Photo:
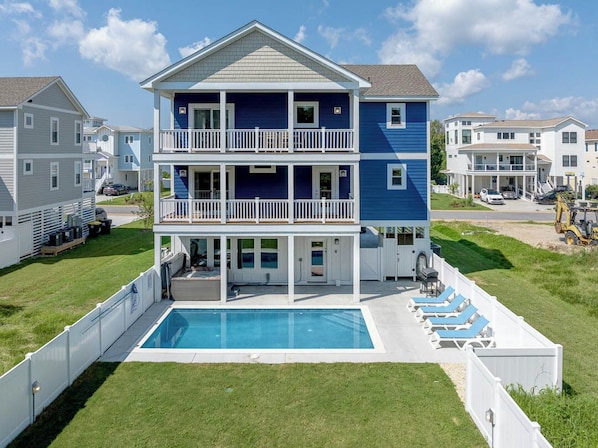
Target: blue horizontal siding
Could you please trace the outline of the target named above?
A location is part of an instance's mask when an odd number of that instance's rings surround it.
[[[268,199],[283,199],[287,198],[287,166],[276,166],[276,173],[249,173],[250,166],[238,166],[235,171],[235,198],[240,199],[251,199],[258,197]]]
[[[366,220],[425,220],[427,216],[427,190],[428,176],[426,160],[409,160],[405,161],[395,160],[368,160],[360,162],[360,189],[361,219]],[[407,188],[403,190],[387,190],[387,165],[393,163],[404,163],[407,167]]]
[[[188,166],[180,166],[176,165],[178,166],[174,166],[174,175],[173,179],[174,189],[175,198],[180,199],[186,199],[190,196],[188,195],[189,189],[189,173]],[[187,170],[187,177],[180,177],[180,170]]]
[[[351,112],[349,106],[349,97],[347,93],[295,93],[295,101],[318,101],[319,105],[319,127],[325,127],[331,129],[349,129]],[[341,107],[341,113],[334,115],[334,107]]]
[[[427,128],[426,103],[406,103],[406,127],[402,129],[386,129],[386,103],[360,103],[360,152],[365,153],[425,153],[427,148]]]

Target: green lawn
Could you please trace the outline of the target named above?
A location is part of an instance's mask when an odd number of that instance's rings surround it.
[[[442,256],[489,293],[496,296],[504,304],[554,342],[562,344],[564,357],[563,366],[564,388],[566,395],[552,411],[559,417],[549,420],[544,417],[549,413],[528,407],[528,414],[532,420],[537,420],[543,428],[543,432],[555,446],[598,446],[598,415],[587,409],[598,410],[598,376],[595,369],[598,364],[598,352],[594,349],[598,338],[598,296],[596,290],[598,267],[598,248],[569,255],[561,254],[529,246],[515,239],[484,232],[462,232],[476,228],[466,223],[438,222],[433,225],[431,234],[433,240],[441,246]],[[571,445],[567,442],[570,437],[579,440],[590,440],[589,444]],[[587,416],[592,416],[594,425],[587,425]]]
[[[431,202],[430,206],[432,210],[484,210],[488,211],[490,209],[467,199],[463,198],[459,198],[449,194],[435,193],[431,193]]]
[[[0,372],[4,372],[22,360],[25,354],[36,350],[61,332],[66,325],[72,324],[126,284],[153,264],[153,233],[141,230],[141,222],[134,223],[113,229],[110,234],[88,239],[86,244],[55,257],[37,258],[0,270]]]
[[[117,196],[112,196],[96,204],[100,205],[132,205],[131,200],[133,197],[137,198],[141,197],[153,200],[154,195],[152,191],[148,191],[144,192],[133,192],[128,194]],[[171,191],[161,191],[161,197],[169,195]]]
[[[327,447],[487,447],[486,443],[459,401],[452,383],[438,365],[385,363],[359,364],[336,363],[263,365],[247,364],[96,363],[41,416],[38,421],[15,441],[14,447],[50,446],[61,447]]]

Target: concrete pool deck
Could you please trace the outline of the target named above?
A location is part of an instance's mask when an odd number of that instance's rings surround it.
[[[403,280],[396,282],[361,282],[361,301],[358,305],[352,301],[352,290],[350,286],[295,286],[296,301],[292,306],[288,304],[285,286],[241,286],[240,293],[226,303],[202,301],[188,302],[164,300],[151,306],[101,357],[101,361],[125,362],[132,361],[159,362],[202,363],[224,362],[253,363],[334,362],[397,362],[438,363],[465,363],[465,353],[457,348],[450,347],[434,349],[421,325],[406,307],[409,298],[420,295],[418,282]],[[154,330],[158,322],[172,307],[218,308],[303,307],[345,306],[352,307],[357,305],[368,309],[382,345],[373,350],[231,350],[191,350],[139,349],[140,343],[146,335]]]

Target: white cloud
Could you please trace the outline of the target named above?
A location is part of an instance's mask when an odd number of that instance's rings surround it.
[[[47,48],[47,44],[40,39],[35,37],[31,37],[23,41],[22,45],[23,53],[23,61],[25,65],[31,65],[37,60],[41,60],[45,59],[45,52]]]
[[[85,13],[80,7],[77,0],[50,0],[49,4],[51,8],[58,12],[64,12],[69,15],[74,17],[81,18],[85,16]]]
[[[0,15],[5,15],[7,16],[23,14],[29,14],[35,17],[41,17],[41,15],[30,3],[26,2],[16,2],[6,1],[0,5]]]
[[[170,59],[165,49],[166,39],[157,29],[155,22],[146,22],[140,19],[134,19],[126,21],[120,19],[120,9],[109,9],[107,20],[107,25],[101,28],[93,29],[80,41],[79,48],[81,56],[98,64],[122,73],[135,80],[139,81],[152,74],[157,72],[170,64]]]
[[[513,61],[510,67],[502,76],[503,80],[510,81],[521,77],[528,76],[534,73],[532,69],[530,64],[523,58],[518,58]]]
[[[510,120],[536,120],[543,119],[539,113],[531,112],[525,112],[518,109],[508,108],[505,112],[505,119]]]
[[[49,36],[53,39],[53,43],[55,47],[69,43],[76,44],[85,35],[84,26],[82,22],[78,20],[64,20],[60,21],[57,21],[50,25],[47,31]]]
[[[544,119],[570,115],[581,120],[595,121],[598,110],[598,99],[590,99],[582,97],[568,96],[570,97],[558,97],[546,99],[537,102],[525,101],[520,109],[507,109],[506,114],[511,117],[522,116],[527,116],[539,119]]]
[[[306,27],[303,25],[301,25],[299,29],[294,38],[295,41],[299,43],[301,43],[305,40],[306,36]]]
[[[318,28],[318,33],[326,39],[331,49],[335,48],[341,40],[346,41],[359,41],[363,44],[368,46],[371,45],[371,40],[365,28],[358,28],[352,31],[348,31],[342,27],[341,28],[327,27],[320,25]]]
[[[434,77],[439,71],[441,67],[441,63],[440,59],[430,52],[425,50],[418,41],[413,39],[408,35],[401,31],[388,38],[383,44],[378,53],[381,62],[385,64],[416,64],[423,73],[430,77]]]
[[[436,89],[439,93],[438,105],[443,105],[463,102],[465,98],[481,91],[489,85],[488,81],[484,74],[477,69],[473,69],[466,72],[462,72],[457,75],[452,83],[446,83],[435,86]]]
[[[488,52],[492,54],[511,54],[522,55],[527,54],[532,46],[546,41],[557,34],[561,28],[573,22],[571,14],[562,12],[559,5],[537,5],[531,0],[486,0],[482,1],[460,0],[443,1],[431,0],[419,0],[409,7],[400,2],[397,7],[386,9],[385,16],[400,28],[384,42],[379,54],[381,61],[385,63],[396,59],[405,60],[406,56],[400,53],[411,47],[410,56],[424,52],[431,61],[427,65],[433,68],[437,66],[438,62],[447,57],[455,47],[464,45],[479,46],[481,52]],[[423,70],[428,76],[434,76],[437,72],[430,73]]]
[[[204,37],[204,39],[200,41],[195,42],[190,45],[185,47],[181,47],[178,49],[181,56],[184,58],[190,55],[211,44],[212,40],[208,37]]]

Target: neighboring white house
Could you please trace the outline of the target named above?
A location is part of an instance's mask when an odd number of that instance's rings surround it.
[[[586,125],[573,117],[561,117],[544,120],[496,120],[496,116],[482,113],[464,113],[444,119],[447,167],[446,172],[449,184],[458,183],[460,196],[478,193],[483,188],[491,188],[499,190],[506,188],[515,188],[522,197],[531,198],[538,193],[547,191],[558,185],[570,185],[573,189],[584,177],[584,142],[582,138]]]
[[[598,130],[587,130],[585,133],[585,153],[584,157],[585,163],[585,176],[584,185],[598,185]]]
[[[95,168],[96,191],[100,191],[102,186],[113,183],[119,183],[140,191],[149,189],[153,178],[153,165],[152,160],[153,142],[153,130],[134,127],[103,124],[104,119],[97,119],[90,123],[91,126],[85,129],[85,138],[89,145],[96,154]]]
[[[42,246],[48,241],[49,235],[64,228],[66,217],[70,215],[84,223],[91,221],[95,218],[95,195],[83,177],[83,163],[88,157],[84,154],[83,141],[83,121],[89,115],[60,76],[47,77],[0,77],[0,266],[6,266],[38,254]],[[82,230],[87,234],[87,227]]]

